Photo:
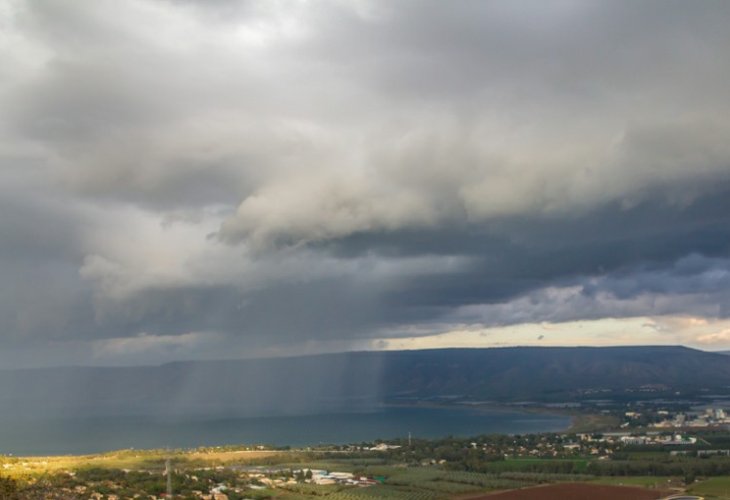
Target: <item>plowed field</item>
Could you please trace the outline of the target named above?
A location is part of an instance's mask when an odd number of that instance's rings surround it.
[[[568,484],[558,484],[526,488],[487,495],[473,500],[655,500],[668,496],[671,492],[632,487],[600,485],[581,483],[570,483]]]

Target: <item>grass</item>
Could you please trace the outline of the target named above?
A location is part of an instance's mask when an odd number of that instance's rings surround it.
[[[585,433],[598,432],[617,427],[620,423],[620,420],[614,416],[599,414],[594,414],[572,413],[572,422],[568,432],[573,433]]]
[[[696,495],[703,496],[708,499],[730,499],[730,476],[719,476],[699,481],[688,488],[688,492]]]
[[[628,451],[627,454],[629,460],[657,460],[661,461],[667,458],[667,451]]]
[[[590,481],[591,483],[607,485],[624,486],[633,486],[657,489],[663,489],[670,488],[674,486],[678,486],[681,482],[678,478],[672,478],[649,476],[608,476],[604,477],[599,477]]]
[[[220,465],[234,463],[246,463],[287,453],[279,451],[251,451],[245,450],[209,451],[193,450],[187,451],[177,450],[173,451],[163,450],[121,450],[117,451],[99,454],[76,456],[22,457],[0,457],[0,473],[6,476],[15,477],[31,477],[54,472],[76,470],[82,468],[97,468],[147,470],[163,470],[166,457],[171,457],[175,461],[187,464],[214,465]]]
[[[580,473],[586,470],[589,460],[585,459],[564,459],[542,458],[509,458],[502,461],[491,462],[489,465],[490,470],[495,472],[512,471],[530,471],[530,465],[541,463],[548,463],[552,464],[569,462],[573,462],[577,468],[575,472]]]

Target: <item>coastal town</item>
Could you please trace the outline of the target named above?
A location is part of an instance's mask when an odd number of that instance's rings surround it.
[[[522,489],[543,485],[582,484],[635,485],[639,479],[645,491],[678,492],[702,491],[703,485],[730,484],[730,432],[727,425],[719,427],[711,419],[724,419],[724,412],[715,409],[703,413],[712,426],[693,430],[650,426],[640,429],[576,433],[571,432],[516,435],[488,435],[465,438],[423,439],[409,437],[345,445],[332,445],[294,449],[259,445],[244,447],[215,447],[195,450],[155,451],[126,450],[97,457],[80,457],[76,463],[64,459],[0,456],[0,475],[7,485],[14,485],[19,496],[0,496],[4,499],[46,498],[52,499],[115,500],[131,499],[154,500],[173,499],[186,500],[303,499],[323,497],[333,500],[388,498],[409,500],[451,498],[459,494]],[[702,498],[729,498],[719,495]]]

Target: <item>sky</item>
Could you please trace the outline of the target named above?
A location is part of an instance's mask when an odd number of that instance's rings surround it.
[[[1,0],[0,15],[0,367],[157,364],[175,360],[282,356],[351,350],[524,345],[587,345],[680,344],[708,350],[730,349],[730,35],[730,3],[721,1],[521,0],[498,1],[110,0]]]

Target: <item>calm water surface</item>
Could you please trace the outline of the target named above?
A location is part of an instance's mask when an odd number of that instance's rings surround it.
[[[377,412],[256,418],[168,419],[145,417],[127,417],[68,419],[44,418],[0,422],[0,454],[31,455],[58,454],[79,454],[129,448],[153,448],[166,447],[181,448],[230,444],[262,444],[303,446],[323,443],[334,444],[354,443],[382,438],[404,437],[410,432],[416,437],[468,436],[493,433],[524,433],[558,431],[567,428],[571,422],[568,417],[530,413],[462,408],[406,408],[392,407]]]

